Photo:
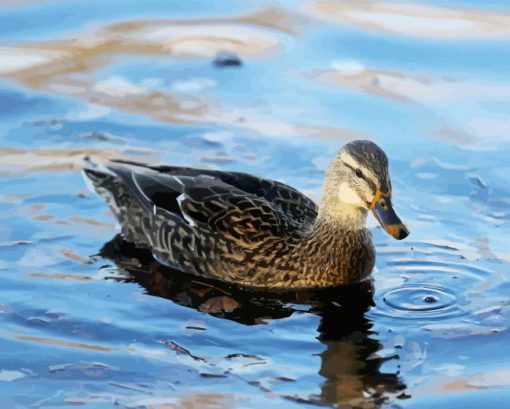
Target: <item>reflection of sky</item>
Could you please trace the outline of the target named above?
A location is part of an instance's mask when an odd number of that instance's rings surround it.
[[[197,318],[197,312],[157,298],[146,297],[132,285],[91,280],[80,283],[27,279],[27,273],[95,275],[98,266],[76,263],[62,251],[69,248],[83,257],[96,253],[101,244],[112,236],[113,220],[101,202],[91,196],[79,197],[86,190],[77,172],[52,171],[49,167],[37,170],[37,156],[29,159],[35,163],[17,163],[16,155],[8,149],[83,150],[87,148],[138,155],[138,159],[247,171],[289,182],[318,200],[323,170],[346,139],[337,135],[365,135],[377,141],[389,155],[397,209],[413,231],[409,241],[397,244],[376,228],[376,243],[390,253],[395,245],[397,256],[381,254],[376,277],[380,289],[401,283],[402,277],[392,270],[391,257],[450,258],[509,277],[507,239],[510,235],[509,153],[510,80],[508,73],[510,46],[507,38],[443,39],[407,36],[306,18],[307,25],[296,24],[297,35],[261,28],[282,45],[279,49],[245,58],[241,68],[217,69],[206,58],[186,59],[163,53],[155,55],[119,55],[89,72],[69,75],[73,79],[86,79],[91,88],[111,95],[118,102],[154,90],[178,97],[203,96],[209,109],[205,117],[195,116],[173,124],[146,111],[115,109],[115,105],[67,94],[64,86],[34,90],[7,77],[0,91],[0,149],[8,148],[0,161],[2,188],[0,195],[0,243],[0,272],[9,267],[9,277],[3,278],[2,297],[14,311],[12,320],[32,334],[107,344],[121,349],[120,357],[107,358],[110,365],[120,368],[118,378],[126,382],[129,365],[143,364],[134,377],[142,382],[144,373],[162,374],[159,387],[171,378],[166,369],[169,359],[154,342],[169,335],[163,328]],[[17,41],[48,41],[82,35],[82,30],[128,19],[210,17],[247,14],[263,6],[254,2],[106,2],[84,1],[66,2],[29,2],[0,10],[0,38],[11,47],[25,47]],[[431,324],[425,319],[416,326],[401,323],[399,335],[387,330],[400,324],[373,313],[377,335],[389,355],[395,352],[391,345],[405,343],[406,349],[400,351],[403,376],[409,381],[442,375],[469,376],[494,366],[494,351],[508,353],[502,336],[470,337],[464,335],[487,334],[487,328],[509,328],[509,315],[473,314],[507,300],[494,279],[485,290],[463,299],[477,326],[456,327],[463,344],[461,354],[454,354],[451,344],[441,339],[443,328],[423,334],[415,329]],[[323,346],[315,341],[316,317],[304,314],[256,328],[237,326],[200,314],[208,326],[205,345],[181,334],[169,334],[203,354],[219,355],[236,350],[269,356],[274,367],[286,367],[300,381],[303,393],[316,393],[321,380],[316,370]],[[313,81],[313,73],[343,69],[379,76],[378,85],[406,98],[390,98],[357,86],[348,72],[340,83]],[[27,354],[37,363],[32,370],[45,374],[48,367],[71,359],[59,349],[37,344]],[[47,328],[27,323],[31,317],[59,321],[44,311],[69,311],[63,323]],[[493,7],[508,10],[508,5],[466,1],[450,1],[451,7]],[[20,344],[7,337],[1,339],[1,350],[19,351]],[[409,280],[443,280],[440,274],[412,273]],[[96,353],[81,350],[77,360],[97,361]],[[459,249],[455,252],[427,246],[423,243],[445,244]],[[457,284],[467,292],[476,273]],[[19,240],[32,241],[35,245],[6,245]],[[252,345],[254,337],[269,339],[261,345]],[[463,324],[453,319],[438,323],[453,326]],[[37,387],[42,396],[49,386],[41,382]],[[22,358],[15,358],[19,368],[28,366]],[[239,381],[239,390],[249,394],[246,384]],[[222,332],[228,331],[232,338],[227,343]],[[35,166],[30,173],[23,172],[29,164]],[[438,1],[427,1],[429,5],[445,5]],[[41,296],[32,303],[34,290]],[[184,373],[187,363],[176,368]],[[87,298],[92,293],[93,309]]]
[[[56,35],[72,33],[79,29],[102,24],[106,22],[142,18],[156,18],[166,15],[181,18],[208,16],[226,16],[249,10],[253,8],[250,1],[240,3],[235,1],[217,1],[191,0],[184,3],[176,1],[166,2],[155,0],[144,1],[143,8],[139,1],[131,0],[113,1],[107,2],[96,0],[62,2],[58,0],[43,1],[33,1],[27,0],[23,6],[23,0],[20,6],[12,7],[4,7],[0,14],[0,36],[4,39],[11,40],[27,40],[52,38]]]

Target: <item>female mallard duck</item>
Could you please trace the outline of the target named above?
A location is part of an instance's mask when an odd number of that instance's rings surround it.
[[[396,239],[403,239],[410,233],[393,210],[391,202],[391,187],[386,154],[371,141],[355,141],[344,146],[327,170],[324,184],[322,201],[319,207],[305,195],[282,183],[242,173],[169,166],[153,166],[118,160],[104,166],[88,161],[83,171],[96,193],[106,200],[120,224],[123,237],[141,247],[149,248],[159,262],[183,271],[249,287],[284,289],[324,287],[355,283],[367,278],[374,267],[375,252],[370,233],[365,226],[367,213],[371,209],[383,228]]]

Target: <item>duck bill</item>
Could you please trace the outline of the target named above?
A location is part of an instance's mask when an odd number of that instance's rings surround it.
[[[405,238],[409,235],[409,231],[395,212],[391,202],[391,192],[385,193],[384,194],[378,189],[370,207],[375,217],[385,231],[396,239],[401,240]]]

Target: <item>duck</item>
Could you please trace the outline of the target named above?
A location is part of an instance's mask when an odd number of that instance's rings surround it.
[[[286,290],[334,287],[355,284],[368,279],[374,268],[376,254],[371,232],[366,226],[367,214],[371,211],[383,229],[394,238],[400,240],[408,236],[410,232],[392,207],[392,191],[387,156],[376,143],[366,140],[356,140],[344,145],[326,170],[319,206],[309,197],[284,183],[246,173],[166,165],[152,165],[124,159],[115,159],[105,163],[86,157],[83,172],[85,180],[90,189],[106,202],[119,223],[123,239],[151,252],[157,262],[183,272],[247,288],[273,290]]]

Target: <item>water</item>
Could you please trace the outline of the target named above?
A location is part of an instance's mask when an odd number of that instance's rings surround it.
[[[299,408],[312,405],[347,408],[505,407],[509,397],[510,257],[507,247],[510,214],[508,117],[510,113],[510,22],[510,8],[505,1],[423,1],[407,5],[385,2],[237,2],[77,1],[70,2],[44,1],[5,2],[1,10],[0,163],[0,395],[3,408],[84,406],[94,408],[122,407]],[[115,222],[103,203],[87,191],[78,172],[82,156],[117,157],[246,171],[281,180],[318,199],[325,166],[347,140],[370,137],[382,146],[390,158],[395,206],[413,234],[403,242],[394,241],[369,220],[379,250],[373,286],[293,294],[255,294],[163,270],[145,255],[115,241]],[[237,52],[243,64],[220,68],[212,62],[219,51]]]

